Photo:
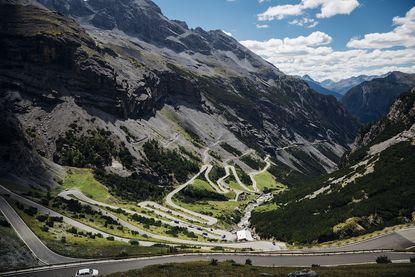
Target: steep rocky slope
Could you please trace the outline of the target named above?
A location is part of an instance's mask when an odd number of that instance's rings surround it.
[[[53,12],[32,1],[2,0],[0,12],[0,43],[3,50],[0,55],[0,79],[4,109],[21,135],[21,146],[33,159],[45,161],[51,160],[64,165],[103,167],[122,176],[129,176],[134,170],[147,181],[162,180],[143,150],[143,143],[154,138],[162,147],[174,149],[182,145],[187,151],[179,154],[197,162],[189,153],[202,156],[205,147],[209,145],[224,158],[230,155],[215,142],[226,141],[242,151],[252,147],[262,154],[266,152],[273,156],[283,175],[294,170],[298,173],[312,176],[335,170],[337,162],[354,136],[357,124],[343,107],[333,98],[313,92],[304,82],[286,75],[242,46],[234,39],[219,31],[205,31],[199,28],[189,30],[185,23],[167,19],[153,2],[145,0],[93,0],[39,1],[60,13]],[[33,167],[43,165],[35,161],[19,167],[26,172],[33,172]],[[34,182],[41,185],[52,184],[60,176],[49,177],[50,182]],[[2,165],[11,166],[10,157],[2,156]],[[28,176],[20,172],[4,170],[9,175]],[[92,156],[85,149],[85,145],[95,151]],[[3,147],[10,150],[10,143],[2,143]],[[19,165],[19,159],[13,158],[15,167]]]
[[[385,118],[365,128],[356,139],[352,151],[344,158],[341,169],[329,175],[304,186],[295,189],[276,197],[275,201],[281,206],[278,210],[262,213],[254,213],[252,221],[260,235],[305,243],[330,240],[354,236],[381,229],[386,226],[415,222],[415,174],[414,170],[415,158],[415,88],[397,98]]]
[[[363,83],[349,90],[341,101],[351,113],[365,123],[376,121],[386,115],[390,107],[399,95],[415,85],[415,74],[408,74],[400,72],[393,72],[382,78],[377,78]]]

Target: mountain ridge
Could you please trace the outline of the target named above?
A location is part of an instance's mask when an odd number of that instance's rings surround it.
[[[376,78],[370,81],[366,81],[357,86],[354,87],[348,91],[341,101],[349,111],[363,122],[366,123],[375,121],[386,115],[391,105],[398,96],[412,87],[415,83],[415,74],[409,74],[396,71],[388,74],[382,78]]]
[[[275,161],[281,168],[282,174],[294,170],[303,175],[318,175],[335,169],[339,158],[347,148],[358,125],[347,112],[334,98],[321,95],[310,90],[305,82],[283,74],[276,68],[239,44],[236,40],[219,31],[206,32],[199,28],[189,32],[165,39],[165,30],[150,37],[164,44],[162,48],[116,30],[98,29],[79,17],[74,20],[57,13],[38,8],[15,4],[2,6],[3,18],[1,24],[13,24],[14,28],[1,30],[2,45],[10,45],[0,58],[8,67],[7,71],[0,71],[0,81],[5,89],[7,108],[22,126],[28,141],[34,151],[56,161],[62,161],[62,156],[73,152],[62,153],[56,142],[63,139],[79,140],[83,136],[97,137],[106,146],[111,140],[115,153],[103,153],[105,167],[112,171],[109,156],[121,162],[125,169],[136,167],[141,174],[158,176],[156,172],[149,172],[141,148],[141,141],[156,139],[162,144],[170,145],[172,134],[177,133],[173,146],[182,146],[199,155],[202,144],[211,144],[225,136],[232,141],[233,146],[243,151],[248,147],[276,157]],[[84,15],[84,8],[88,8],[83,1],[71,0],[62,1],[41,1],[45,6],[61,4],[71,13]],[[120,2],[108,1],[88,1],[88,5],[108,4],[107,14],[120,4],[122,9],[141,2],[126,0]],[[172,39],[188,48],[182,50],[167,46]],[[71,151],[82,154],[82,149],[75,149],[81,144],[73,142]],[[151,5],[151,18],[169,20],[161,15],[156,16]],[[184,30],[184,24],[169,21],[165,24],[176,24],[180,30]],[[209,41],[209,48],[193,41]],[[296,148],[285,147],[295,143]],[[141,10],[138,15],[147,15]],[[23,63],[25,70],[19,68]],[[201,52],[194,52],[191,47]]]

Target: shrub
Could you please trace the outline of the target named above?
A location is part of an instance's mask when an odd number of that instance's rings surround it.
[[[41,229],[43,232],[48,232],[49,231],[49,227],[47,226],[42,226]]]
[[[130,244],[134,246],[138,246],[139,245],[139,241],[135,240],[130,240]]]
[[[376,263],[381,264],[386,264],[391,263],[391,260],[387,257],[389,256],[379,256],[378,258],[377,256]]]
[[[218,264],[218,260],[213,258],[210,260],[210,265],[215,266],[219,265]]]
[[[76,228],[74,227],[72,227],[68,229],[67,232],[74,234],[77,234],[78,232]]]
[[[27,208],[26,209],[25,207],[24,212],[30,216],[33,216],[37,214],[38,210],[37,208],[33,207],[29,207]]]
[[[11,226],[9,222],[8,221],[4,219],[0,219],[0,226],[6,227],[10,227]]]
[[[128,255],[128,253],[124,250],[123,250],[117,255],[120,257],[127,257]]]
[[[114,237],[110,236],[106,238],[106,239],[110,241],[114,241],[116,239]]]
[[[245,264],[246,265],[250,265],[251,267],[252,263],[252,260],[250,259],[246,259]]]
[[[410,257],[410,261],[411,263],[415,263],[415,257]]]
[[[66,243],[66,237],[62,237],[60,241],[62,242],[60,243]]]

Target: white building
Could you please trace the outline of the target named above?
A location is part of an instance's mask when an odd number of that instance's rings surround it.
[[[237,231],[237,240],[240,241],[254,241],[254,240],[250,231],[245,229],[246,230],[243,230]]]

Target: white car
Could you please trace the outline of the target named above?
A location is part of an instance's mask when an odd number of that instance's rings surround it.
[[[98,270],[94,269],[82,269],[80,270],[76,273],[75,277],[82,276],[98,276]]]

